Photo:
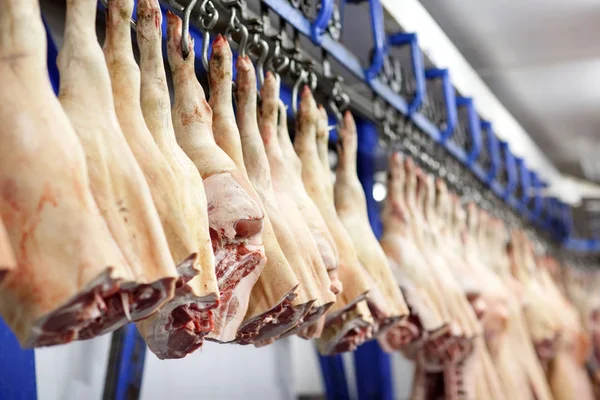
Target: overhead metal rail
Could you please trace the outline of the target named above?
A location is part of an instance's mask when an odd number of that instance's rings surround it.
[[[507,143],[498,139],[493,130],[492,121],[480,121],[474,106],[474,99],[455,95],[449,71],[441,69],[425,69],[417,35],[413,33],[397,33],[386,35],[383,22],[383,10],[379,0],[316,0],[318,4],[316,16],[309,20],[297,0],[260,0],[260,10],[253,10],[243,1],[212,0],[219,13],[219,22],[211,33],[224,33],[232,11],[237,9],[242,21],[261,26],[256,33],[272,46],[276,40],[289,59],[298,61],[317,79],[317,97],[330,93],[336,83],[334,76],[350,74],[370,90],[341,83],[342,90],[349,100],[347,106],[359,115],[382,127],[387,124],[392,143],[401,139],[408,123],[442,147],[512,210],[522,225],[530,225],[568,248],[590,251],[600,251],[600,243],[571,237],[570,208],[557,199],[545,200],[543,194],[544,183],[535,171],[529,170],[526,160],[515,157]],[[370,28],[374,39],[370,65],[363,66],[358,57],[338,40],[339,35],[331,34],[332,19],[336,11],[343,9],[346,3],[368,3]],[[399,47],[409,51],[410,65],[401,65],[400,77],[390,49]],[[317,59],[299,45],[297,34],[303,35],[319,48],[323,56]],[[437,80],[442,82],[442,96],[436,104],[428,104],[430,95],[428,86]],[[282,80],[290,86],[298,81],[293,71],[281,71]],[[269,17],[269,10],[280,17],[279,26],[275,27]],[[343,68],[343,71],[331,71],[330,59]],[[282,28],[282,24],[292,27],[294,34],[290,35]],[[189,0],[178,0],[183,8],[189,4]],[[200,14],[200,10],[193,9],[192,16]],[[432,119],[432,113],[443,118]],[[174,2],[164,2],[170,7]],[[407,81],[411,89],[406,91]]]

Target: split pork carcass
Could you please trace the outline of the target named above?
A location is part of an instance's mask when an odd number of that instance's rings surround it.
[[[487,227],[489,223],[489,215],[471,202],[467,207],[467,215],[466,224],[462,229],[463,233],[460,237],[462,241],[466,260],[472,271],[479,281],[481,288],[481,300],[484,304],[485,312],[482,319],[482,324],[484,335],[479,341],[486,344],[477,354],[480,361],[482,373],[487,378],[489,391],[497,396],[501,395],[508,399],[516,399],[522,397],[523,390],[516,385],[511,365],[515,362],[505,363],[499,355],[509,356],[511,352],[510,345],[507,336],[507,328],[509,313],[510,292],[501,280],[492,270],[490,266],[492,262],[486,249],[486,238],[482,237],[483,233],[482,226]]]
[[[370,278],[372,287],[368,296],[368,304],[375,323],[373,335],[385,334],[386,330],[408,317],[409,311],[385,253],[372,230],[368,216],[366,197],[358,177],[356,168],[358,144],[356,124],[351,114],[348,110],[344,115],[339,132],[338,154],[339,159],[336,171],[336,179],[334,187],[334,197],[337,214],[355,246],[360,264],[367,272],[366,276]]]
[[[438,204],[446,202],[450,207],[449,213],[452,217],[446,222],[454,228],[454,234],[447,236],[449,240],[455,239],[455,253],[447,254],[450,266],[463,266],[462,273],[474,277],[477,281],[480,289],[477,297],[472,297],[472,292],[465,290],[465,294],[478,318],[481,322],[482,334],[474,338],[475,344],[472,365],[476,378],[475,387],[478,398],[500,399],[511,398],[505,391],[498,371],[494,365],[489,349],[489,344],[493,343],[493,339],[503,334],[503,329],[506,325],[506,310],[509,294],[497,276],[492,273],[483,263],[478,245],[479,235],[478,231],[480,211],[473,202],[468,205],[466,214],[457,196],[445,197],[445,186],[439,179],[436,186],[437,192]],[[459,267],[454,276],[462,275]]]
[[[516,398],[531,399],[552,399],[552,395],[543,369],[534,347],[526,321],[523,309],[524,294],[523,285],[515,278],[511,270],[511,264],[510,255],[507,249],[509,243],[507,231],[503,221],[496,218],[491,218],[488,224],[488,233],[490,237],[488,249],[492,254],[492,269],[500,278],[511,293],[509,305],[509,314],[506,331],[507,338],[510,348],[502,348],[506,351],[502,353],[502,365],[496,364],[506,372],[511,374],[509,378],[521,391],[521,396]],[[516,353],[520,357],[515,357]]]
[[[511,233],[511,244],[510,248],[511,260],[511,268],[514,276],[522,285],[523,307],[526,323],[539,358],[545,368],[554,356],[561,328],[554,311],[546,307],[546,299],[545,292],[539,280],[539,276],[535,262],[533,249],[531,243],[524,232],[516,230]]]
[[[464,211],[455,195],[452,202],[440,182],[436,185],[432,177],[417,170],[417,205],[423,205],[417,208],[421,213],[424,223],[422,244],[429,244],[429,257],[425,256],[437,272],[436,277],[442,277],[440,283],[449,300],[447,304],[454,321],[457,321],[463,332],[462,337],[457,338],[455,353],[450,360],[443,361],[443,372],[446,383],[445,388],[446,396],[454,396],[463,391],[467,397],[476,398],[503,399],[497,375],[492,365],[482,336],[481,326],[477,320],[477,311],[482,318],[482,306],[478,306],[481,290],[476,289],[463,279],[462,286],[455,277],[463,274],[472,275],[476,271],[468,271],[472,268],[467,261],[464,247],[460,240],[453,253],[447,252],[451,245],[448,241],[448,235],[442,235],[442,226],[449,224],[454,225],[456,238],[460,239],[467,235]],[[454,217],[448,221],[448,214]],[[469,297],[472,300],[470,306],[468,301]],[[449,347],[446,351],[450,351],[453,347]]]
[[[411,218],[407,203],[407,184],[404,164],[400,154],[394,153],[390,156],[388,165],[389,169],[387,187],[387,194],[382,212],[383,233],[380,242],[393,270],[397,283],[400,287],[410,309],[410,314],[408,321],[411,325],[408,331],[409,337],[405,340],[396,341],[396,335],[395,328],[390,329],[384,339],[380,340],[384,348],[391,350],[401,350],[406,345],[405,341],[413,342],[422,340],[429,335],[434,336],[445,330],[449,321],[445,320],[432,297],[439,294],[433,289],[432,278],[426,263],[411,237]]]
[[[565,292],[571,302],[577,309],[580,315],[583,325],[590,335],[592,350],[588,362],[588,366],[590,370],[596,387],[600,382],[600,295],[596,289],[600,283],[600,273],[597,271],[583,270],[571,264],[567,264],[567,268],[563,272]]]
[[[0,217],[0,283],[5,275],[16,267],[16,261],[14,253],[9,239],[8,234],[4,225]]]
[[[60,88],[59,99],[79,137],[86,153],[92,193],[109,228],[132,270],[134,278],[141,283],[154,284],[153,293],[149,291],[146,296],[153,296],[158,306],[173,295],[173,283],[178,276],[149,186],[122,129],[118,116],[118,103],[113,94],[110,74],[96,35],[95,26],[97,2],[90,0],[75,0],[68,2],[63,46],[59,52],[57,62],[60,73]],[[132,319],[137,320],[149,316],[155,309],[144,310],[129,309]]]
[[[287,126],[287,117],[285,107],[279,101],[279,121],[276,134],[261,123],[261,135],[269,164],[275,196],[282,210],[285,221],[290,231],[294,233],[294,238],[302,256],[308,272],[303,274],[302,283],[310,293],[315,300],[312,308],[300,324],[282,335],[282,337],[297,334],[307,339],[320,336],[324,325],[324,313],[335,303],[336,297],[332,289],[332,283],[317,244],[309,226],[318,227],[326,231],[326,226],[318,210],[306,192],[301,177],[301,164],[294,151]]]
[[[342,291],[342,287],[338,277],[337,271],[339,263],[339,255],[336,243],[323,217],[317,219],[316,215],[320,215],[316,201],[311,197],[306,185],[303,185],[303,193],[307,194],[311,201],[305,202],[312,207],[301,205],[300,210],[307,219],[308,225],[318,247],[321,257],[331,279],[331,288],[334,293],[338,294]],[[316,107],[311,91],[306,85],[301,95],[301,102],[299,111],[295,121],[296,136],[303,133],[309,126],[316,127],[315,114],[310,112]],[[294,155],[290,153],[289,158],[293,160],[295,174],[295,179],[299,175],[302,180],[302,161],[297,154]]]
[[[438,284],[444,295],[447,308],[451,318],[459,326],[461,333],[457,338],[455,347],[449,347],[447,351],[454,353],[453,357],[457,360],[463,359],[471,354],[472,339],[482,334],[481,326],[478,321],[475,312],[468,302],[467,297],[453,275],[449,263],[453,261],[448,259],[439,251],[435,250],[441,246],[439,236],[438,227],[435,223],[435,211],[434,207],[436,191],[433,177],[423,172],[420,168],[416,168],[417,187],[415,215],[421,223],[416,235],[417,241],[426,260],[432,268]]]
[[[3,122],[0,131],[0,212],[17,265],[15,269],[6,273],[0,283],[0,314],[24,347],[31,347],[66,343],[73,340],[90,338],[117,328],[128,321],[127,310],[134,310],[137,317],[151,313],[172,294],[174,282],[169,273],[154,282],[136,282],[124,257],[107,226],[91,193],[84,151],[71,124],[52,90],[47,70],[46,37],[37,0],[2,0],[0,18],[0,79],[2,83],[0,117]],[[80,21],[83,27],[89,24],[93,32],[94,18],[92,14],[90,21]],[[99,65],[104,64],[100,55]]]
[[[599,271],[583,270],[569,263],[564,273],[565,284],[567,293],[569,298],[579,311],[583,325],[590,334],[591,342],[591,351],[589,355],[587,365],[590,377],[592,381],[596,398],[600,398],[600,295],[597,290],[600,280],[600,275]]]
[[[438,254],[432,255],[436,250],[432,248],[433,240],[431,236],[431,231],[426,223],[425,208],[430,207],[432,191],[428,189],[428,179],[414,163],[413,159],[407,158],[404,162],[405,203],[408,212],[410,239],[420,254],[424,263],[421,267],[425,270],[429,279],[423,283],[446,324],[445,329],[433,335],[429,335],[423,343],[416,348],[418,360],[427,370],[439,372],[464,359],[470,354],[472,347],[471,341],[476,333],[473,313],[466,303],[466,299],[448,269],[445,259]]]
[[[343,293],[338,293],[337,301],[327,315],[325,327],[320,339],[317,340],[317,346],[321,354],[328,355],[353,350],[371,336],[373,319],[366,303],[366,296],[371,288],[368,283],[369,278],[359,262],[357,253],[351,238],[337,215],[334,202],[333,187],[326,150],[329,135],[327,114],[324,108],[317,108],[315,100],[311,96],[303,98],[298,115],[294,143],[294,147],[302,166],[302,178],[307,192],[318,208],[335,242],[339,255],[339,263],[337,274],[343,286]],[[321,155],[317,147],[321,146]]]
[[[563,400],[574,399],[589,400],[594,399],[593,388],[586,369],[586,362],[590,353],[591,343],[589,335],[584,328],[579,314],[575,307],[569,302],[559,287],[563,284],[554,280],[551,275],[550,270],[561,269],[555,259],[545,256],[540,256],[537,261],[541,283],[545,290],[548,302],[547,306],[556,311],[556,317],[562,325],[561,335],[558,340],[556,352],[549,365],[547,376],[555,400]]]
[[[252,188],[244,174],[231,159],[215,142],[212,129],[212,111],[205,97],[204,92],[195,74],[193,41],[189,41],[188,55],[184,59],[182,49],[182,20],[171,13],[167,13],[168,39],[167,47],[169,64],[172,72],[175,98],[172,113],[173,124],[178,143],[188,156],[195,164],[203,180],[207,201],[209,228],[216,265],[216,273],[220,294],[220,305],[213,311],[214,329],[206,338],[221,342],[229,342],[236,339],[237,331],[245,316],[251,291],[258,279],[266,261],[262,237],[264,215],[260,205],[254,197]]]
[[[157,0],[140,0],[137,5],[137,39],[140,52],[141,87],[141,108],[145,122],[160,153],[145,139],[146,154],[153,155],[145,170],[167,237],[172,255],[178,266],[180,277],[174,298],[151,317],[138,323],[138,327],[153,352],[160,358],[180,358],[192,352],[202,345],[204,338],[213,328],[212,311],[218,304],[219,292],[215,273],[214,258],[208,227],[207,201],[202,179],[195,165],[177,144],[172,123],[170,101],[162,52],[162,13]],[[122,118],[136,118],[131,125],[143,133],[143,122],[139,120],[139,104],[136,96],[128,99],[131,103],[125,110],[129,115],[120,114]],[[122,71],[123,76],[115,76],[114,80],[128,79],[124,86],[136,93],[134,85],[137,81],[134,63],[123,64],[130,72]],[[162,188],[158,179],[159,174],[153,174],[150,167],[158,168],[163,157],[173,174],[174,181],[164,178]],[[123,35],[127,37],[128,21],[123,19]],[[145,156],[136,152],[139,160]],[[169,196],[166,201],[160,196]],[[127,14],[128,9],[124,9],[123,15]],[[133,54],[128,51],[127,59]],[[170,174],[165,172],[166,177],[170,178]]]
[[[282,225],[286,227],[282,215],[282,211],[274,198],[269,168],[257,121],[257,103],[256,76],[254,68],[249,58],[239,58],[237,64],[237,98],[238,124],[236,124],[232,101],[232,55],[228,43],[224,37],[220,36],[214,41],[209,67],[210,102],[213,112],[213,130],[216,142],[232,159],[252,184],[253,194],[262,207],[264,215],[263,238],[267,262],[258,281],[252,291],[247,312],[243,322],[238,330],[236,339],[237,343],[261,345],[269,343],[281,334],[298,324],[310,309],[314,300],[303,287],[299,288],[301,282],[295,273],[295,269],[299,253],[295,245],[292,233],[288,230],[281,230]]]
[[[503,393],[509,399],[531,399],[531,391],[522,389],[528,386],[527,375],[520,359],[516,357],[515,338],[511,326],[514,326],[514,315],[511,311],[518,302],[505,282],[497,272],[498,261],[502,258],[500,246],[496,246],[495,239],[498,230],[502,233],[503,227],[496,225],[494,219],[484,211],[479,211],[479,217],[477,222],[477,210],[469,204],[469,219],[471,230],[476,223],[477,235],[466,237],[465,246],[476,245],[478,258],[475,262],[486,275],[482,276],[484,287],[483,295],[486,302],[486,313],[483,320],[484,335],[491,358],[499,378]],[[472,237],[476,237],[476,241]]]
[[[439,250],[447,263],[448,267],[482,325],[484,336],[478,335],[474,338],[473,360],[469,364],[470,370],[464,370],[460,373],[474,375],[475,394],[477,398],[501,399],[505,398],[498,375],[495,369],[484,339],[498,334],[497,327],[503,325],[506,313],[502,307],[508,295],[495,275],[481,264],[477,243],[478,237],[478,222],[477,218],[479,210],[470,205],[469,219],[465,220],[465,213],[457,196],[450,196],[445,183],[437,178],[434,189],[432,180],[428,180],[428,191],[435,192],[435,202],[426,207],[425,216]]]

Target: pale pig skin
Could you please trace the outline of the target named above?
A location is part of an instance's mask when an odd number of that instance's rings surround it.
[[[374,283],[360,264],[354,244],[337,215],[333,195],[333,189],[328,158],[319,153],[319,146],[322,154],[326,151],[328,138],[327,114],[322,107],[317,108],[316,103],[310,94],[302,97],[297,121],[294,148],[302,166],[302,179],[306,190],[318,209],[334,242],[332,248],[336,248],[339,258],[337,269],[329,269],[331,279],[339,279],[341,292],[337,292],[337,301],[327,315],[325,328],[321,338],[317,340],[318,349],[325,355],[342,350],[347,351],[354,349],[371,336],[374,322],[365,299],[370,290],[377,291]],[[321,243],[328,243],[322,239]]]
[[[273,267],[269,268],[269,275],[261,276],[262,290],[273,286],[267,282],[278,282],[277,290],[285,289],[284,283],[290,278],[285,277],[289,273],[299,285],[294,300],[288,304],[287,309],[280,312],[278,318],[273,319],[270,313],[264,315],[263,325],[255,339],[255,345],[262,346],[273,342],[282,334],[298,325],[312,308],[316,298],[311,292],[313,283],[299,249],[296,244],[296,237],[286,224],[283,209],[278,204],[272,182],[271,171],[261,134],[276,134],[277,126],[277,110],[278,88],[274,87],[274,77],[268,74],[265,80],[265,85],[262,89],[262,107],[260,111],[260,128],[258,121],[257,109],[256,74],[250,59],[239,57],[237,63],[237,116],[243,161],[249,177],[267,213],[273,238],[281,252],[276,252],[274,261],[280,260],[279,253],[286,262],[275,269],[279,279],[273,281]],[[263,274],[267,271],[268,264]]]
[[[369,306],[374,317],[378,324],[378,331],[374,334],[380,334],[400,320],[408,316],[408,308],[399,287],[396,282],[387,257],[372,230],[368,219],[366,197],[356,171],[357,143],[357,133],[355,121],[350,113],[346,112],[339,131],[340,141],[338,147],[339,161],[336,172],[336,181],[334,187],[334,194],[335,204],[338,216],[352,240],[356,249],[359,261],[373,281],[379,284],[371,290],[368,298]]]
[[[151,317],[137,324],[149,347],[160,358],[181,358],[198,349],[203,344],[203,339],[213,328],[212,310],[218,306],[219,292],[215,269],[215,263],[209,231],[207,202],[202,179],[194,164],[177,144],[171,118],[170,100],[162,54],[162,13],[157,0],[140,0],[137,4],[137,37],[140,54],[141,90],[131,86],[129,90],[140,91],[141,110],[144,121],[134,111],[140,108],[137,97],[130,98],[131,105],[122,114],[122,118],[135,119],[131,125],[143,131],[145,123],[151,135],[144,134],[145,146],[149,151],[145,154],[153,154],[151,164],[147,165],[147,175],[164,226],[172,256],[177,263],[180,277],[175,297]],[[159,180],[148,177],[161,163],[163,171],[172,170],[172,179]],[[128,74],[121,72],[117,79],[127,79],[129,75],[136,75],[135,63],[122,63],[130,70]],[[128,20],[124,20],[123,40],[130,44]],[[123,15],[127,14],[131,3],[125,3]],[[130,78],[127,83],[131,85],[136,79]],[[132,55],[132,50],[123,53]],[[148,141],[152,141],[157,145],[153,146]],[[160,198],[162,207],[157,203]]]
[[[163,229],[146,180],[123,134],[116,114],[109,72],[96,36],[94,25],[97,4],[92,0],[68,2],[64,45],[60,51],[57,62],[61,79],[59,98],[78,135],[86,154],[92,193],[109,228],[130,266],[135,279],[142,283],[151,283],[163,280],[170,282],[170,298],[177,275]]]
[[[263,127],[261,133],[272,175],[275,197],[284,213],[285,222],[294,236],[297,245],[307,266],[307,270],[311,283],[308,288],[316,300],[313,308],[303,322],[293,330],[287,332],[286,336],[304,331],[303,337],[307,338],[318,337],[323,329],[325,318],[323,314],[331,307],[336,298],[332,290],[332,283],[317,243],[316,237],[308,226],[319,227],[322,232],[326,232],[326,226],[316,206],[306,192],[301,177],[301,165],[292,145],[287,128],[287,121],[284,108],[279,105],[279,123],[275,131],[273,126],[276,120],[272,117],[270,128]],[[317,237],[323,240],[323,234]],[[267,84],[275,84],[273,76],[273,81]],[[310,327],[310,331],[305,330]]]
[[[0,43],[0,71],[4,89],[0,93],[4,105],[0,110],[3,123],[0,132],[0,212],[18,267],[6,274],[0,283],[0,313],[24,347],[59,344],[82,338],[88,338],[115,329],[128,322],[127,308],[136,309],[138,316],[151,314],[172,292],[174,282],[170,278],[153,285],[138,285],[123,255],[106,224],[89,189],[90,185],[84,151],[70,122],[53,92],[48,78],[44,31],[38,1],[1,0],[0,36],[11,39]],[[149,293],[151,302],[137,308],[135,298]]]

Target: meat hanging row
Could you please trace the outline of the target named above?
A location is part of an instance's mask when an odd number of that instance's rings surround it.
[[[386,198],[382,213],[383,233],[379,242],[370,227],[365,194],[357,175],[357,128],[349,111],[340,122],[337,167],[332,181],[328,153],[329,131],[327,114],[306,87],[302,90],[292,143],[277,77],[268,71],[258,93],[255,68],[248,56],[238,57],[235,95],[233,88],[233,55],[225,37],[216,37],[208,67],[209,101],[196,76],[193,40],[183,57],[181,19],[167,13],[167,54],[175,98],[171,101],[162,51],[162,13],[157,0],[138,0],[136,25],[140,62],[135,62],[130,23],[134,0],[109,0],[103,49],[95,36],[96,0],[68,0],[63,44],[57,62],[60,72],[60,94],[55,97],[46,72],[45,35],[37,0],[0,0],[0,78],[1,82],[0,173],[0,313],[24,347],[47,346],[92,338],[134,321],[151,350],[161,359],[182,358],[200,348],[205,340],[262,346],[291,335],[314,340],[324,356],[353,350],[366,341],[376,339],[386,352],[400,351],[418,365],[411,398],[486,399],[593,399],[593,388],[586,371],[586,361],[600,359],[600,299],[575,272],[563,277],[557,260],[537,253],[523,231],[508,231],[503,222],[472,204],[464,206],[442,181],[423,172],[413,160],[398,153],[390,155]]]

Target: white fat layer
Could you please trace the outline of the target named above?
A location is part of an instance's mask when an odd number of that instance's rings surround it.
[[[224,235],[228,240],[232,240],[236,239],[235,223],[241,219],[257,219],[262,217],[262,211],[255,201],[249,196],[244,188],[228,173],[223,173],[210,176],[203,181],[206,192],[209,215],[209,223],[212,228],[218,231],[223,230]],[[260,244],[261,240],[260,234],[255,236],[246,241],[253,244]]]

